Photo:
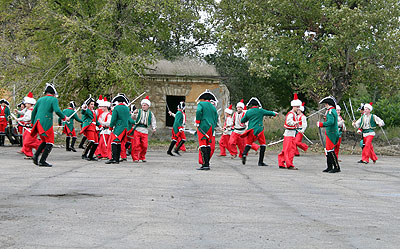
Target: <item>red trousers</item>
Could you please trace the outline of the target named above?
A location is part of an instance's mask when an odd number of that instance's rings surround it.
[[[107,158],[109,153],[107,152],[110,151],[111,153],[111,146],[110,135],[106,134],[101,134],[100,133],[99,144],[96,150],[95,154],[99,156],[101,158]]]
[[[38,150],[37,149],[39,145],[40,145],[42,141],[41,141],[36,137],[38,136],[31,136],[29,131],[25,130],[22,137],[23,139],[23,146],[21,150],[22,154],[23,153],[28,157],[32,157],[33,155],[32,149]]]
[[[229,151],[231,155],[237,155],[238,153],[236,146],[239,148],[239,157],[241,158],[243,153],[246,141],[246,138],[240,136],[242,135],[237,133],[232,132],[228,144],[228,151]],[[251,144],[251,149],[255,150],[256,151],[261,147],[253,142]]]
[[[308,145],[302,142],[303,137],[303,133],[299,132],[299,134],[298,132],[295,138],[295,152],[294,150],[295,155],[299,155],[298,147],[299,148],[303,150],[303,151],[307,151],[308,149]]]
[[[342,139],[341,137],[340,137],[337,144],[336,145],[334,151],[337,157],[338,158],[340,147]]]
[[[220,156],[226,156],[226,148],[230,154],[233,155],[233,154],[230,150],[229,142],[230,138],[230,135],[222,135],[219,142],[220,154]]]
[[[7,122],[0,122],[0,134],[3,133],[5,133],[6,125],[7,127]]]
[[[285,136],[284,139],[283,144],[283,148],[281,152],[278,156],[278,165],[281,167],[294,167],[293,160],[295,154],[294,154],[296,146],[295,141],[295,137]]]
[[[136,131],[134,133],[134,137],[132,147],[132,153],[131,153],[133,161],[141,160],[145,160],[146,152],[147,154],[148,144],[148,134],[143,133]]]
[[[373,148],[372,141],[374,137],[374,136],[371,135],[363,138],[364,143],[364,147],[362,151],[362,161],[367,162],[369,162],[369,159],[374,160],[372,161],[377,161],[378,159],[378,158],[375,153]]]
[[[210,137],[212,138],[211,144],[209,145],[211,148],[210,159],[211,159],[215,151],[215,147],[216,143],[215,136]],[[202,166],[203,162],[203,161],[200,150],[199,148],[199,165],[200,163]]]

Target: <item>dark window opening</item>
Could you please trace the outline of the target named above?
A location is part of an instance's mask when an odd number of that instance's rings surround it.
[[[172,127],[174,122],[174,117],[169,115],[168,112],[168,108],[169,108],[171,112],[175,113],[177,112],[177,108],[179,104],[181,101],[185,101],[185,96],[168,96],[167,94],[166,99],[166,104],[167,102],[166,111],[166,127]]]

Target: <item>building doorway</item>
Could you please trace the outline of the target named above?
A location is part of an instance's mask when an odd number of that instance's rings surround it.
[[[166,98],[166,104],[167,102],[166,111],[166,127],[172,127],[174,122],[174,117],[169,115],[168,112],[168,108],[169,108],[171,112],[176,113],[177,111],[177,107],[181,101],[185,101],[185,96],[173,96],[167,95]]]

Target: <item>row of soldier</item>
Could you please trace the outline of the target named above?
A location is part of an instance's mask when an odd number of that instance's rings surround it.
[[[85,149],[81,158],[92,162],[101,159],[108,159],[105,164],[116,164],[127,159],[127,155],[130,148],[133,162],[146,162],[146,154],[148,146],[148,130],[156,131],[156,118],[150,109],[151,103],[148,96],[141,101],[141,108],[137,110],[134,105],[129,109],[129,99],[123,94],[119,94],[110,102],[105,98],[100,97],[97,101],[90,97],[78,108],[72,100],[68,108],[61,111],[58,105],[57,92],[53,85],[47,84],[44,92],[45,96],[36,101],[31,92],[24,99],[25,109],[15,111],[20,116],[16,119],[23,134],[23,147],[21,151],[28,159],[32,159],[35,164],[42,167],[52,167],[46,160],[54,144],[53,111],[59,116],[59,124],[63,126],[63,132],[66,136],[66,150],[76,152],[74,147],[77,137],[74,126],[74,120],[82,124],[82,128],[80,132],[84,137],[79,147]],[[239,156],[244,164],[251,148],[259,153],[258,166],[268,166],[264,162],[264,157],[267,144],[264,133],[264,116],[277,116],[278,112],[265,110],[258,99],[254,97],[245,105],[242,99],[236,106],[237,111],[233,114],[232,105],[225,109],[225,120],[222,129],[223,133],[219,142],[220,148],[220,156],[226,156],[227,149],[232,158]],[[217,98],[213,93],[207,90],[199,96],[197,100],[196,123],[199,146],[199,162],[201,166],[198,170],[209,170],[211,158],[215,150],[215,135],[218,125]],[[297,147],[307,152],[308,146],[302,142],[307,125],[307,118],[304,114],[304,105],[295,94],[294,98],[291,102],[292,109],[286,115],[284,125],[285,129],[282,150],[278,156],[278,168],[297,170],[293,163],[293,158],[299,154]],[[324,172],[336,173],[340,171],[338,156],[342,133],[345,129],[344,121],[340,114],[340,107],[330,95],[319,102],[325,105],[325,122],[317,122],[318,128],[325,127],[326,131],[325,153],[327,158],[327,167]],[[372,114],[372,104],[366,104],[362,109],[362,115],[357,121],[353,120],[353,125],[363,137],[363,151],[360,163],[368,163],[370,157],[375,164],[377,157],[373,150],[372,140],[375,135],[374,130],[376,126],[383,126],[384,122],[378,117]],[[179,150],[183,148],[186,140],[185,129],[186,118],[185,111],[185,102],[180,102],[177,113],[168,112],[175,119],[172,131],[172,138],[167,154],[171,156],[180,155]],[[4,130],[12,115],[8,107],[8,102],[2,98],[0,112],[0,145],[4,145]],[[81,108],[82,120],[77,114]],[[87,139],[87,147],[82,147]],[[35,155],[31,149],[36,149]]]

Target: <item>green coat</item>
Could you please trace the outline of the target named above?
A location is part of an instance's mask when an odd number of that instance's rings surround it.
[[[180,128],[183,128],[184,122],[184,113],[182,111],[178,111],[175,115],[175,118],[173,126],[174,133],[176,134],[178,133]]]
[[[82,112],[82,128],[81,133],[83,133],[94,121],[96,124],[96,126],[99,126],[100,124],[97,120],[96,114],[94,110],[93,111],[88,108],[85,110],[82,109],[81,114]]]
[[[248,121],[248,126],[247,131],[253,130],[253,135],[257,136],[264,130],[263,121],[264,116],[274,116],[278,115],[275,112],[256,107],[249,109],[245,114],[241,120],[242,123],[246,123]]]
[[[339,137],[338,120],[338,116],[335,108],[331,107],[332,108],[328,109],[326,116],[326,121],[322,123],[322,126],[326,128],[326,134],[329,139],[333,144],[337,144],[340,136]]]
[[[74,128],[74,120],[75,120],[80,123],[82,123],[83,122],[76,113],[70,118],[70,119],[69,123],[65,122],[64,123],[63,125],[67,126],[70,131],[72,131]],[[75,110],[71,108],[68,108],[63,110],[64,115],[68,117],[72,115],[75,111]],[[62,125],[62,121],[60,117],[58,120],[59,125]]]
[[[131,125],[135,123],[134,122],[132,118],[128,107],[124,104],[120,104],[116,106],[115,106],[112,112],[112,116],[111,118],[110,125],[113,129],[113,134],[117,137],[118,137],[126,131],[126,132],[131,129]]]
[[[210,102],[206,101],[202,101],[197,105],[196,118],[196,122],[199,126],[199,130],[204,136],[211,128],[212,134],[214,134],[214,131],[217,126],[218,122],[218,114],[216,109]]]
[[[44,129],[41,132],[39,127],[36,128],[39,128],[39,133],[48,131],[53,125],[53,112],[55,112],[61,119],[65,119],[65,116],[59,107],[58,100],[57,98],[51,95],[47,95],[45,96],[40,98],[35,105],[31,115],[32,124],[34,124],[34,127],[39,125]]]

